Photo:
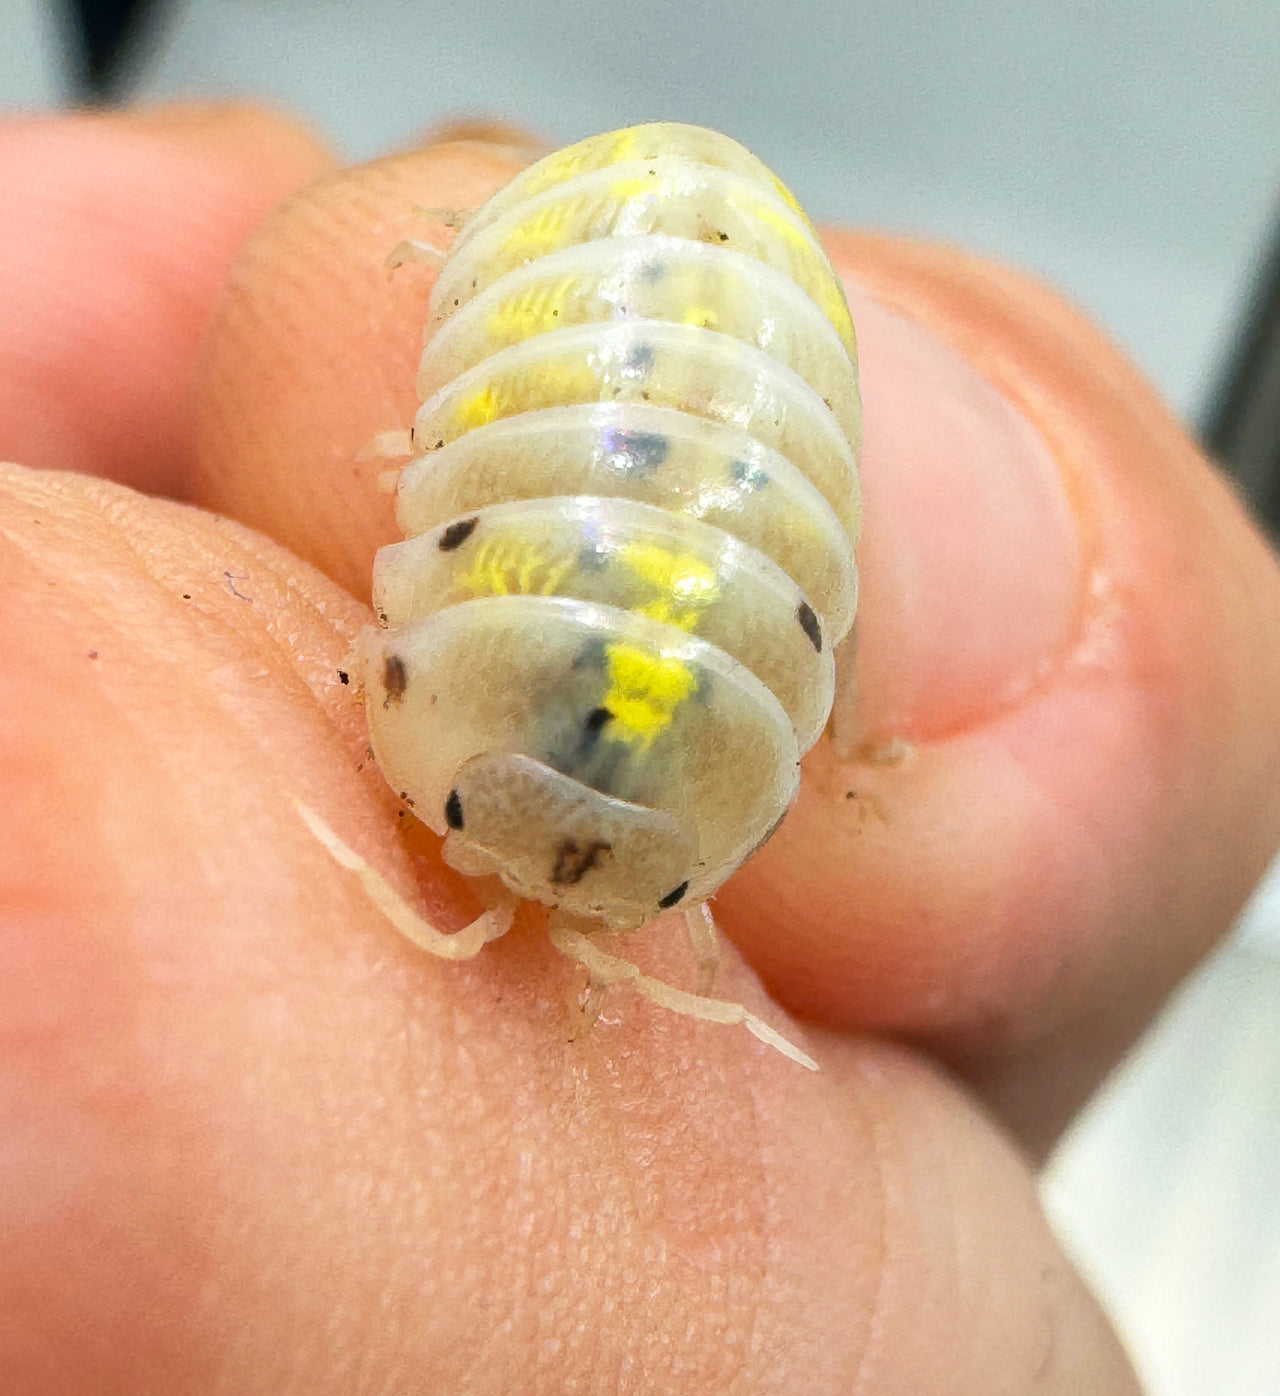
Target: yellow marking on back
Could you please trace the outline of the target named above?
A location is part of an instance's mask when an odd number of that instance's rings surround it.
[[[811,256],[815,252],[806,228],[801,227],[770,203],[761,202],[752,208],[751,215],[753,220],[775,231],[787,242],[796,248]]]
[[[542,406],[570,404],[593,400],[599,389],[599,379],[589,364],[553,360],[524,367],[517,373],[499,376],[458,400],[453,414],[459,435],[502,418]]]
[[[633,129],[629,128],[619,131],[613,139],[607,134],[587,139],[545,158],[536,171],[532,171],[524,178],[523,191],[525,197],[529,197],[555,185],[569,180],[580,174],[629,160],[635,157],[637,144]]]
[[[648,175],[631,177],[615,181],[609,188],[608,197],[620,204],[661,190],[663,183],[660,177]]]
[[[610,734],[643,751],[670,725],[678,708],[696,689],[697,681],[690,667],[681,661],[663,657],[643,647],[627,642],[615,642],[606,646],[606,666],[610,685],[601,703],[611,714]]]
[[[720,596],[720,585],[715,570],[691,553],[675,553],[655,543],[633,543],[619,550],[619,560],[656,594],[652,599],[632,609],[650,618],[689,631],[693,630],[701,613]]]
[[[462,433],[486,425],[504,415],[502,399],[492,384],[487,384],[475,392],[461,399],[455,407],[454,418]]]
[[[851,318],[842,293],[832,271],[809,236],[775,208],[761,203],[752,212],[758,222],[777,231],[798,255],[801,274],[797,279],[828,318],[851,354],[854,349],[854,333]]]
[[[556,283],[535,285],[509,298],[497,307],[487,319],[486,326],[492,338],[503,344],[515,343],[556,328],[565,322],[564,312],[568,301],[578,283],[576,277],[565,277]]]
[[[572,222],[580,207],[580,199],[550,203],[515,225],[507,236],[503,250],[503,261],[509,264],[530,261],[557,249],[569,241],[569,235],[572,231]]]
[[[776,174],[769,170],[769,175],[776,191],[787,205],[807,224],[809,220],[799,202],[791,191]]]
[[[455,576],[455,584],[473,597],[501,595],[555,595],[574,566],[574,559],[550,555],[536,542],[500,535],[485,542],[477,551],[468,568]]]
[[[526,197],[531,197],[555,185],[571,179],[580,172],[588,159],[590,141],[569,147],[544,159],[536,172],[532,171],[523,181],[522,193]]]
[[[601,161],[601,165],[610,165],[627,162],[634,158],[640,158],[638,151],[638,145],[634,127],[629,127],[620,131],[607,154]]]
[[[690,304],[685,310],[682,317],[682,323],[699,328],[717,329],[720,323],[720,317],[717,311],[710,306],[699,304]]]

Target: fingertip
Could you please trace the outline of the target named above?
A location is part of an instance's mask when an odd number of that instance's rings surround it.
[[[866,559],[857,680],[873,742],[846,761],[823,742],[808,757],[800,800],[777,837],[720,894],[724,925],[789,1008],[852,1028],[907,1034],[959,1066],[1037,1146],[1048,1141],[1193,964],[1229,926],[1280,837],[1280,741],[1269,718],[1280,701],[1280,659],[1264,638],[1280,629],[1280,577],[1273,558],[1226,485],[1140,375],[1085,319],[1041,285],[960,252],[885,238],[840,236],[829,243],[837,267],[874,301],[861,344],[866,374]],[[1064,527],[1048,536],[1025,517],[1012,529],[996,495],[970,515],[945,503],[957,452],[918,450],[938,385],[957,405],[962,378],[997,400],[995,418],[968,401],[963,414],[996,471],[1025,491],[1028,469]],[[940,351],[963,365],[958,376],[923,363]],[[1000,444],[998,412],[1022,419]],[[923,364],[914,396],[905,374]],[[1020,630],[1022,610],[1038,622]]]

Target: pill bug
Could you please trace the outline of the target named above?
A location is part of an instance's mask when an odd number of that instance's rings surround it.
[[[418,818],[444,837],[444,859],[467,875],[496,874],[514,896],[548,904],[552,938],[602,985],[624,979],[671,1009],[718,1021],[738,1021],[807,1065],[814,1063],[739,1006],[657,984],[592,942],[593,930],[629,931],[675,906],[684,907],[702,961],[715,941],[705,900],[778,825],[797,791],[799,758],[821,733],[833,702],[833,646],[848,632],[856,605],[860,412],[853,328],[838,281],[797,201],[765,166],[730,138],[698,127],[660,122],[593,137],[533,164],[462,223],[432,291],[411,460],[398,479],[397,519],[406,538],[378,552],[373,599],[380,624],[362,634],[355,666],[366,697],[371,743],[385,777]],[[443,938],[419,920],[311,810],[306,821],[406,932],[435,952],[461,958],[510,925],[510,906],[497,906],[466,932]]]

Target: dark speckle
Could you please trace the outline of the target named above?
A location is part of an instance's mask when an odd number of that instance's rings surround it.
[[[721,230],[718,235],[720,242],[727,242],[729,239],[729,234]]]
[[[225,583],[230,594],[236,598],[252,604],[252,598],[239,590],[236,585],[237,582],[246,582],[250,579],[244,574],[234,574],[228,570],[224,570]]]
[[[340,669],[337,672],[337,676],[341,684],[345,685],[349,685],[350,681],[350,676],[347,671]]]
[[[445,804],[444,810],[446,822],[449,828],[461,831],[464,827],[464,819],[462,805],[458,791],[455,789],[450,792]]]
[[[88,651],[88,658],[91,660],[96,660],[98,657],[98,652],[96,649]]]
[[[797,607],[796,616],[801,627],[817,652],[822,653],[822,638],[821,627],[816,614],[810,605],[806,601],[802,600]]]
[[[644,472],[656,469],[664,463],[670,451],[670,440],[662,434],[642,431],[630,431],[608,428],[603,434],[602,447],[610,456],[623,458],[627,469]]]
[[[610,851],[611,844],[596,840],[582,842],[572,839],[564,839],[556,849],[556,859],[551,876],[552,884],[558,886],[578,884],[588,872],[600,864],[602,854]]]
[[[438,549],[447,552],[455,550],[459,547],[471,536],[478,524],[478,516],[472,516],[467,518],[458,520],[448,525],[441,533],[438,540]]]
[[[735,460],[730,467],[731,478],[740,488],[753,493],[765,487],[769,482],[769,475],[758,466],[742,460]]]
[[[384,665],[383,684],[385,692],[384,709],[394,702],[398,702],[402,699],[407,687],[407,670],[403,659],[399,655],[388,654]]]
[[[655,360],[655,352],[653,346],[640,340],[631,346],[623,365],[624,376],[633,378],[643,378],[653,371]]]
[[[584,745],[588,745],[594,742],[613,716],[609,708],[601,706],[596,708],[588,715],[583,724],[584,738]]]
[[[191,599],[191,593],[182,593],[182,600],[186,601]]]
[[[660,899],[658,903],[659,907],[665,910],[677,904],[687,892],[689,884],[687,879]]]

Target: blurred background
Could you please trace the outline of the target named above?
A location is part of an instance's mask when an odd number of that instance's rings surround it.
[[[779,170],[814,217],[946,237],[1035,271],[1067,292],[1119,341],[1238,480],[1269,527],[1280,524],[1280,4],[1275,0],[807,0],[786,4],[634,0],[625,7],[552,0],[530,7],[497,0],[435,5],[428,0],[60,0],[0,0],[0,108],[237,95],[279,102],[307,116],[351,160],[368,158],[449,117],[482,114],[523,122],[557,143],[653,117],[701,122],[732,133]],[[1116,1317],[1153,1396],[1277,1396],[1280,1391],[1280,875],[1260,890],[1235,937],[1197,974],[1064,1143],[1045,1175],[1044,1195],[1059,1232]]]

